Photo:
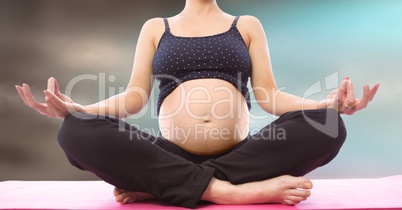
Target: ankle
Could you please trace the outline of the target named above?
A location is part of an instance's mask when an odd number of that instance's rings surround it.
[[[234,204],[236,200],[237,195],[236,197],[238,191],[236,186],[227,181],[224,181],[213,178],[205,191],[203,195],[202,200],[209,201],[218,204]]]

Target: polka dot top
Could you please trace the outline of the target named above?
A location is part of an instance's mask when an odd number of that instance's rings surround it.
[[[251,59],[247,48],[241,35],[236,26],[239,17],[236,17],[228,31],[215,35],[199,37],[181,37],[173,35],[170,31],[168,20],[164,18],[166,29],[159,42],[158,47],[153,60],[153,73],[156,79],[160,82],[159,86],[160,92],[157,104],[157,115],[165,98],[176,88],[182,83],[190,80],[208,78],[222,79],[231,83],[240,91],[246,100],[249,110],[251,107],[247,83],[251,73]]]

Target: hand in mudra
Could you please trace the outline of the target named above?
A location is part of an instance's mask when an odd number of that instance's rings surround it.
[[[53,118],[63,118],[67,115],[72,112],[84,112],[84,108],[80,104],[74,103],[72,99],[65,95],[60,93],[57,81],[53,77],[48,80],[47,90],[44,91],[45,95],[45,103],[41,103],[36,100],[31,92],[30,88],[26,83],[21,86],[17,85],[15,86],[19,94],[26,105],[34,109],[43,115]]]
[[[362,98],[358,99],[355,98],[353,85],[349,77],[345,77],[342,81],[339,88],[333,91],[327,96],[326,101],[327,107],[333,108],[337,110],[341,113],[351,115],[360,110],[366,108],[368,104],[374,97],[379,87],[379,84],[375,84],[371,89],[367,84],[363,88],[363,94]]]

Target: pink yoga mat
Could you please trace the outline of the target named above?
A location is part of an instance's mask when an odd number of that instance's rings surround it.
[[[0,183],[0,209],[74,209],[118,210],[133,209],[184,209],[179,207],[169,206],[158,201],[134,203],[136,204],[120,205],[114,201],[113,190],[113,186],[101,181],[6,181]],[[198,209],[213,210],[219,210],[223,209],[230,210],[250,209],[254,210],[261,209],[277,209],[281,210],[290,209],[402,209],[402,176],[392,176],[392,177],[372,179],[331,179],[313,180],[314,186],[311,197],[306,201],[294,206],[289,206],[277,204],[237,205],[226,205],[204,204],[197,206]]]

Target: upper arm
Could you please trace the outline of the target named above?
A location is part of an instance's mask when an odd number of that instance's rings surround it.
[[[250,16],[244,16],[243,22],[239,22],[239,27],[242,27],[246,33],[247,41],[248,46],[252,64],[251,77],[251,82],[255,98],[259,104],[264,110],[269,111],[269,105],[267,108],[267,102],[272,100],[272,97],[276,94],[277,88],[273,74],[269,52],[267,39],[263,28],[260,22],[257,18]]]
[[[127,95],[126,98],[126,105],[127,109],[129,109],[140,106],[141,109],[147,102],[149,98],[152,88],[153,80],[152,73],[153,75],[152,64],[153,60],[157,47],[157,43],[162,35],[164,31],[164,26],[162,18],[154,18],[147,21],[143,26],[140,33],[136,47],[131,77],[128,86],[126,90]]]

